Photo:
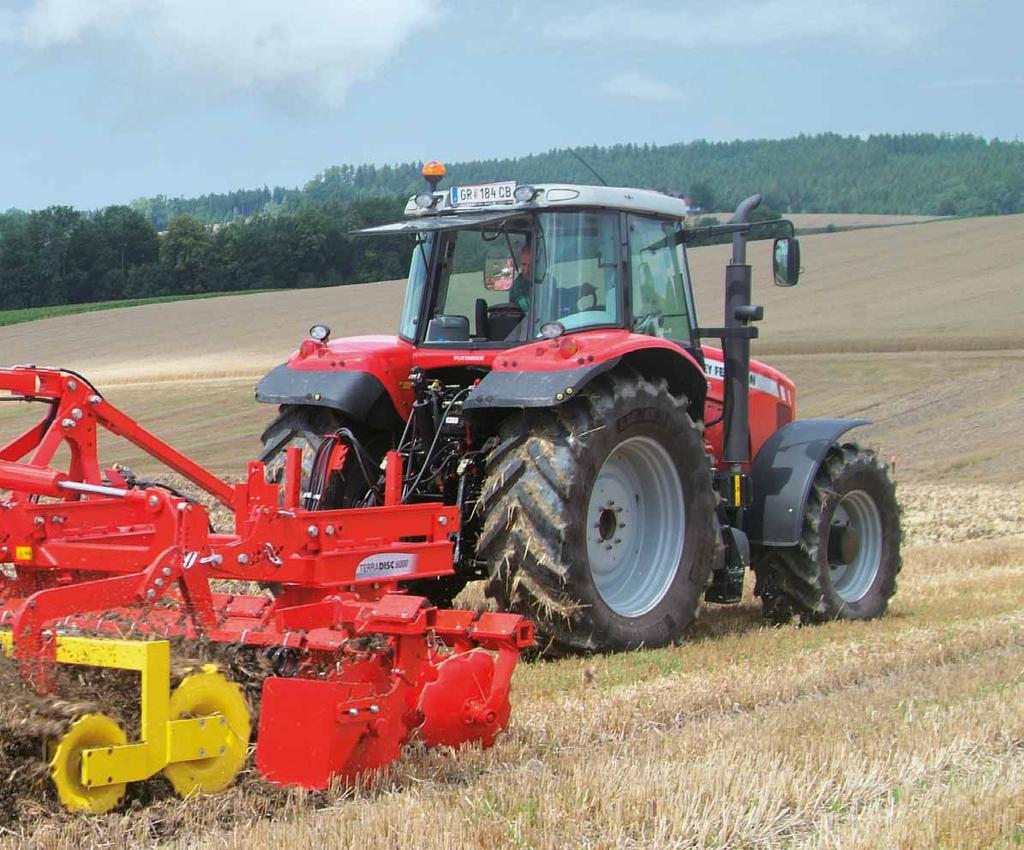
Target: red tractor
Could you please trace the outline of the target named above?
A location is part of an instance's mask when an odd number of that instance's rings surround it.
[[[440,501],[460,510],[454,576],[412,581],[414,591],[444,606],[470,581],[481,579],[499,607],[533,618],[552,650],[610,651],[668,644],[681,638],[704,600],[722,604],[740,601],[746,569],[752,566],[765,615],[773,621],[872,618],[885,612],[901,564],[899,507],[885,462],[846,435],[866,420],[795,419],[795,386],[784,374],[749,357],[763,308],[753,305],[746,243],[763,224],[748,221],[759,195],[742,202],[730,224],[688,228],[684,201],[654,191],[603,186],[490,184],[436,189],[444,168],[432,162],[423,170],[431,188],[408,201],[405,221],[360,231],[368,237],[407,234],[415,244],[398,335],[332,339],[329,327],[318,323],[289,359],[259,381],[255,397],[281,409],[262,437],[270,477],[280,474],[287,447],[301,447],[305,509],[371,506],[384,503],[383,457],[393,449],[404,459],[400,502]],[[687,263],[687,244],[723,234],[732,236],[733,256],[726,270],[724,326],[698,325]],[[799,246],[789,222],[775,222],[773,269],[776,284],[792,287],[799,276]],[[416,572],[408,558],[395,557],[388,567],[392,579]]]

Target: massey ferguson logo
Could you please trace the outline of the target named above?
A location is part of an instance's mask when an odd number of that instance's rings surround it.
[[[749,376],[749,384],[751,388],[774,396],[779,398],[783,398],[782,389],[777,381],[752,371]],[[725,366],[723,362],[705,359],[705,366],[704,370],[707,377],[716,380],[725,380]]]
[[[387,578],[415,573],[417,556],[413,554],[403,553],[382,553],[362,559],[356,570],[356,578]]]

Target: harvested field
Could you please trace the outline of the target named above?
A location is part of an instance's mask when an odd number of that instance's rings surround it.
[[[253,778],[220,797],[184,803],[167,798],[139,811],[74,819],[45,804],[4,843],[69,849],[96,843],[118,848],[153,842],[172,847],[213,846],[246,849],[296,844],[347,847],[740,847],[857,848],[1012,847],[1024,809],[1024,539],[909,548],[900,589],[889,617],[877,622],[763,629],[753,599],[733,608],[709,607],[689,643],[673,649],[527,665],[515,677],[516,710],[510,730],[491,751],[458,754],[410,752],[393,774],[350,796],[285,794],[266,788]]]
[[[94,818],[71,818],[37,795],[26,810],[0,823],[0,846],[211,846],[249,850],[293,845],[353,847],[992,848],[1019,847],[1024,835],[1024,350],[1018,338],[1024,302],[1017,280],[1024,265],[1023,215],[837,233],[803,238],[805,277],[796,291],[766,285],[767,248],[754,246],[755,299],[767,307],[756,354],[795,378],[801,416],[832,415],[873,419],[863,434],[896,462],[905,534],[905,564],[889,615],[876,622],[764,629],[750,587],[741,606],[706,606],[687,643],[671,649],[526,664],[515,675],[513,724],[493,750],[458,754],[412,749],[394,772],[355,792],[308,796],[271,790],[252,775],[224,796],[179,802],[155,782],[150,806]],[[172,443],[225,475],[240,475],[272,410],[253,405],[253,378],[285,357],[313,320],[328,321],[338,336],[394,328],[403,283],[390,283],[142,307],[0,328],[0,362],[58,362],[97,377],[108,397]],[[725,246],[694,251],[691,260],[704,322],[718,323]],[[0,433],[7,434],[25,412],[0,404]],[[129,445],[110,456],[136,466],[141,460]],[[479,591],[470,587],[461,601],[480,602]]]

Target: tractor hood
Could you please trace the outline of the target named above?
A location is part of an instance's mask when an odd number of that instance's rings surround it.
[[[407,375],[414,347],[396,335],[366,335],[345,338],[325,343],[306,338],[289,357],[286,364],[292,368],[302,370],[325,371],[342,369],[346,370],[367,371],[381,376],[389,371],[402,371],[403,378]]]

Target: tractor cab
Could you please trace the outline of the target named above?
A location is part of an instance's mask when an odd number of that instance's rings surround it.
[[[417,347],[501,349],[584,330],[621,329],[669,339],[686,347],[694,346],[694,311],[683,240],[683,221],[688,210],[684,201],[649,190],[556,184],[522,185],[506,182],[425,192],[409,200],[404,221],[359,231],[365,235],[410,234],[416,239],[398,334]]]

